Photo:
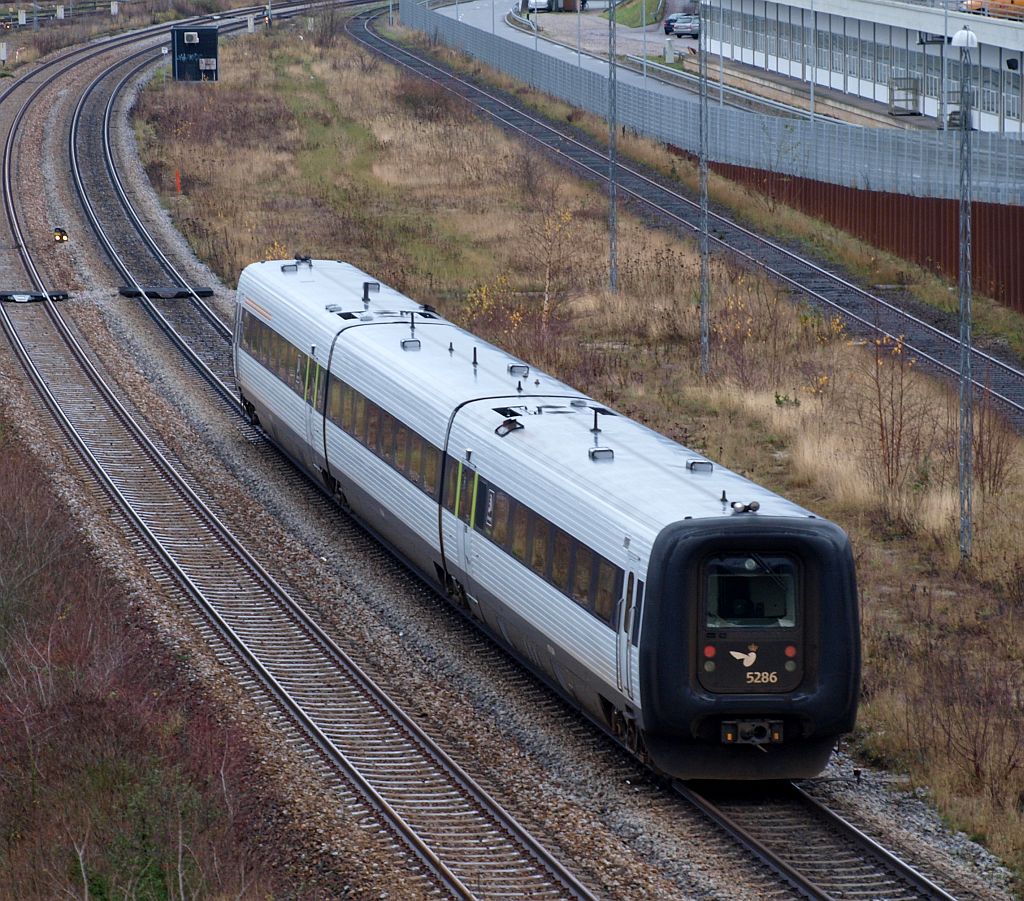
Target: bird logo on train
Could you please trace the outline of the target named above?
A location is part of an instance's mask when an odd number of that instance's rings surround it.
[[[730,651],[730,655],[735,659],[741,661],[744,667],[748,668],[752,666],[756,660],[758,647],[755,643],[748,646],[749,653],[745,653],[737,651]]]

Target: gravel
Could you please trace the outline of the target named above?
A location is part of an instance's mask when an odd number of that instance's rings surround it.
[[[103,263],[79,251],[68,255],[71,279],[89,287],[64,306],[107,370],[169,450],[253,551],[387,691],[518,819],[546,840],[598,893],[609,898],[763,898],[766,876],[591,725],[579,717],[394,562],[344,516],[283,470],[279,458],[246,435],[135,304],[116,297]],[[226,675],[191,616],[149,573],[91,491],[83,491],[62,443],[46,419],[39,417],[7,355],[1,357],[0,393],[74,512],[86,536],[115,570],[164,642],[180,654],[194,684],[250,735],[263,762],[250,787],[263,798],[264,828],[254,838],[298,885],[322,884],[324,896],[415,897],[420,890],[405,880],[403,864],[385,838],[359,826],[359,809],[348,792],[301,752],[278,718]],[[959,833],[950,833],[919,792],[910,792],[895,775],[864,769],[841,755],[813,790],[862,828],[958,889],[997,899],[1010,897],[1009,875],[991,855]],[[181,262],[189,279],[218,289],[212,304],[228,319],[232,296],[192,254],[159,205],[135,157],[130,127],[119,128],[125,180],[144,217]],[[47,216],[61,215],[68,197],[60,191],[47,194]],[[61,182],[51,163],[46,177]],[[56,124],[51,110],[45,129]]]

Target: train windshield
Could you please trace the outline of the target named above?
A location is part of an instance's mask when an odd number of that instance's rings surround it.
[[[706,564],[707,629],[736,628],[793,628],[797,623],[797,564],[794,559],[783,556],[765,556],[752,553],[742,555],[713,557]]]

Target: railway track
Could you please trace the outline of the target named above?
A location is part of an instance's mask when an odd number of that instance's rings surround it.
[[[412,861],[410,879],[428,896],[440,892],[465,897],[591,898],[589,891],[540,843],[494,802],[333,643],[223,525],[103,379],[55,304],[48,300],[42,304],[2,305],[0,315],[5,333],[32,382],[89,471],[170,582],[193,601],[245,684],[269,697],[325,761],[343,777],[376,827],[392,837],[399,854]],[[42,277],[24,238],[14,204],[12,152],[21,114],[13,123],[3,163],[6,211],[27,271],[37,289],[45,294]],[[22,114],[46,87],[44,80],[22,106]]]
[[[711,245],[747,266],[764,272],[799,297],[828,313],[841,314],[851,332],[873,338],[884,337],[899,343],[925,366],[948,377],[959,378],[960,339],[831,272],[814,261],[753,232],[713,210],[709,214],[709,238]],[[371,25],[382,13],[371,9],[352,18],[347,25],[351,38],[392,62],[462,97],[505,130],[534,145],[579,175],[601,184],[608,182],[609,160],[602,147],[575,130],[526,109],[520,101],[491,87],[485,87],[379,35]],[[699,203],[682,193],[678,186],[624,162],[616,166],[617,193],[628,198],[646,218],[688,236],[699,233]],[[1024,428],[1024,369],[976,349],[972,350],[972,378],[977,396],[988,395],[1019,429]]]
[[[814,899],[869,899],[873,901],[954,900],[947,892],[796,785],[790,783],[758,788],[721,786],[700,789],[675,782],[673,790],[700,811],[721,830],[732,837],[774,873],[775,880],[792,888],[802,897]]]
[[[344,679],[365,683],[337,647],[320,657],[312,648],[332,647],[328,638],[316,635],[316,628],[254,561],[245,559],[244,549],[232,549],[230,535],[219,534],[215,516],[206,535],[177,519],[179,508],[198,522],[212,515],[185,485],[154,492],[154,481],[135,481],[141,445],[121,444],[101,421],[93,395],[98,386],[67,384],[59,389],[71,428],[97,445],[103,453],[90,454],[87,442],[81,451],[92,467],[111,471],[106,491],[127,501],[123,515],[130,520],[175,584],[190,591],[198,604],[210,603],[206,615],[211,635],[228,649],[230,659],[248,658],[249,683],[274,697],[274,703],[298,722],[324,759],[332,759],[340,747],[343,757],[362,766],[372,754],[361,745],[344,745],[353,734],[371,734],[365,720],[352,721],[341,716],[365,703],[375,727],[390,735],[384,701],[367,700]],[[503,880],[519,863],[514,855],[498,861],[480,850],[501,843],[503,826],[486,826],[474,840],[465,836],[462,826],[437,818],[442,839],[457,837],[461,845],[450,854],[473,859],[461,867],[431,862],[432,844],[420,847],[414,835],[400,839],[406,850],[434,875],[423,880],[458,894],[477,897],[529,891],[541,897],[588,896],[584,887],[568,878],[527,876],[523,882],[483,881],[478,870],[497,871]],[[375,790],[375,781],[367,779],[368,792],[360,781],[361,772],[347,772],[349,781],[361,788],[364,803],[380,818],[382,809],[390,807],[400,815],[403,809],[452,805],[454,797],[442,783],[436,796],[429,792],[411,760],[418,744],[426,740],[402,736],[384,753],[384,764],[403,763],[378,777],[391,790],[398,790],[397,801]],[[40,376],[58,381],[84,362],[73,363],[69,356],[75,344],[69,333],[59,337],[61,328],[56,308],[18,307],[4,324],[17,344],[16,333],[30,333],[26,347],[40,363]],[[202,312],[202,305],[194,294],[186,301],[151,305],[181,348],[191,348],[198,341],[181,322],[206,322],[204,335],[227,335],[226,328]],[[124,65],[129,73],[110,77],[117,83],[103,103],[94,99],[94,107],[103,106],[106,135],[115,95],[149,59]],[[222,337],[200,347],[196,359],[215,361],[225,356],[226,342]],[[75,151],[76,145],[93,146],[80,130],[71,140],[72,157],[98,158],[91,150]],[[799,879],[785,883],[795,894],[813,897],[854,897],[799,889]],[[112,183],[119,181],[108,145],[103,151]],[[126,282],[138,285],[142,277],[125,266]],[[75,122],[92,120],[82,101]],[[892,898],[949,896],[942,894],[892,894]],[[224,391],[233,399],[230,384],[214,372]],[[304,641],[312,656],[294,656]],[[88,197],[100,187],[83,190],[83,202],[90,204]],[[160,457],[159,449],[144,452],[150,461]],[[116,209],[107,202],[108,218],[117,219]],[[527,857],[547,854],[542,849],[527,853]],[[411,789],[413,794],[403,799],[402,792]],[[123,191],[121,203],[131,205]],[[333,763],[345,772],[345,763]],[[182,277],[182,290],[190,290]],[[111,243],[109,251],[119,258]]]

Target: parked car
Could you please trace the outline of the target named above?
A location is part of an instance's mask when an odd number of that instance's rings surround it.
[[[679,19],[684,13],[672,13],[664,19],[664,32],[667,36],[673,34],[673,28],[675,21]]]
[[[551,11],[551,0],[528,0],[528,4],[527,8],[529,13],[530,12]]]
[[[699,38],[700,30],[700,21],[698,16],[694,15],[686,15],[680,14],[673,24],[673,34],[677,37]]]

